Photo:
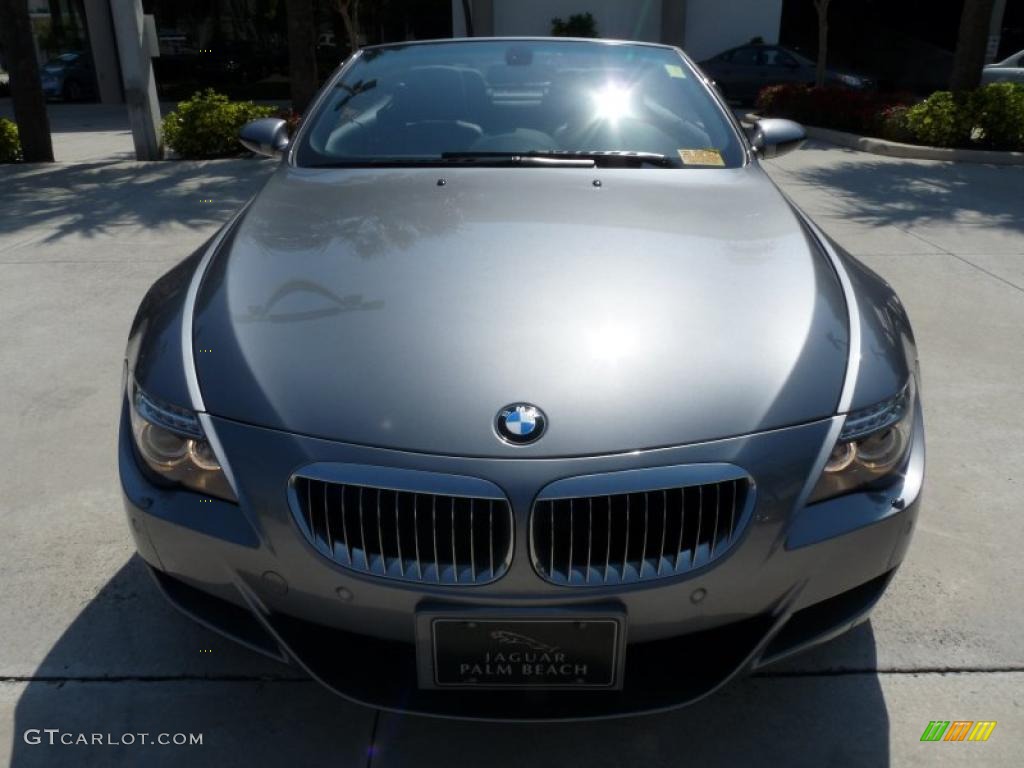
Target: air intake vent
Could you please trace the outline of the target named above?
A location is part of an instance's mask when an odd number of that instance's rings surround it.
[[[296,519],[306,538],[323,554],[345,567],[381,577],[450,585],[473,585],[494,581],[507,570],[512,550],[512,521],[510,507],[505,499],[452,496],[340,483],[300,476],[295,476],[293,485],[297,502]]]
[[[749,484],[748,479],[733,479],[720,482],[666,489],[586,497],[561,498],[536,501],[533,511],[531,530],[534,567],[543,578],[557,584],[573,586],[597,586],[643,581],[674,576],[705,565],[722,556],[738,538],[746,521]]]

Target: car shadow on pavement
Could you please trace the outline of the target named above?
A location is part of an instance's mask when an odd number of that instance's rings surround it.
[[[308,679],[297,668],[279,664],[233,644],[180,615],[165,602],[136,555],[112,577],[57,640],[23,688],[15,709],[10,760],[12,766],[107,765],[298,765],[383,766],[416,765],[558,766],[588,764],[594,766],[770,765],[774,766],[887,765],[889,761],[889,718],[875,667],[875,640],[868,623],[811,655],[809,665],[796,661],[736,682],[695,705],[662,714],[594,722],[519,724],[455,721],[377,712],[342,700]],[[202,746],[159,746],[121,743],[125,734],[202,733]],[[44,728],[72,734],[101,734],[115,745],[49,744]]]
[[[113,162],[109,161],[68,164],[28,164],[0,168],[4,213],[0,220],[0,251],[5,240],[24,239],[33,229],[40,233],[38,242],[53,243],[72,236],[89,238],[101,235],[116,235],[129,239],[145,238],[147,231],[166,230],[174,227],[203,228],[223,222],[246,199],[256,192],[277,164],[252,158],[211,161]]]

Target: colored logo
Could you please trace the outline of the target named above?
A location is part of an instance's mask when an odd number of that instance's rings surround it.
[[[987,741],[998,723],[995,721],[930,721],[919,741]]]
[[[496,419],[495,426],[498,435],[507,442],[521,445],[533,442],[541,437],[546,427],[546,417],[540,409],[527,403],[516,403],[505,407],[500,410]]]

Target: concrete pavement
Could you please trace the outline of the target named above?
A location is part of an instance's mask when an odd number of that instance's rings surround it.
[[[133,159],[134,154],[132,137],[126,107],[120,104],[107,105],[95,104],[67,104],[50,102],[47,107],[55,160],[59,162],[86,162],[94,160]],[[0,99],[0,117],[14,120],[11,99]],[[163,109],[165,114],[174,106],[164,104]]]
[[[0,755],[16,765],[319,764],[328,756],[339,765],[651,765],[1017,765],[1024,750],[1024,599],[1021,594],[1023,412],[1019,406],[1024,353],[1024,170],[889,159],[813,144],[768,166],[777,182],[837,240],[894,284],[908,307],[920,344],[929,443],[927,496],[909,558],[868,625],[688,709],[669,714],[594,724],[523,726],[459,723],[375,713],[329,696],[293,669],[260,658],[183,619],[163,602],[133,554],[117,490],[114,444],[123,343],[136,305],[151,281],[204,240],[265,178],[273,163],[259,160],[143,164],[101,160],[44,167],[0,167],[0,479]],[[79,733],[202,732],[203,746],[53,746],[25,743],[26,728]],[[920,734],[933,719],[997,720],[999,724],[986,744],[921,744]]]

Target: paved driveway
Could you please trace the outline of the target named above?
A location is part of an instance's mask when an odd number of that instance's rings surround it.
[[[895,160],[813,146],[771,164],[771,174],[840,242],[891,281],[905,299],[919,337],[929,438],[929,483],[919,529],[908,560],[870,622],[836,641],[678,713],[595,724],[524,726],[456,723],[375,713],[332,697],[291,669],[265,660],[190,623],[164,604],[133,554],[118,495],[114,450],[122,346],[135,308],[148,284],[209,235],[272,169],[266,160],[147,164],[104,162],[0,169],[0,581],[0,753],[17,765],[137,764],[254,765],[483,765],[703,766],[724,765],[1019,765],[1024,748],[1024,604],[1021,560],[1024,432],[1024,170]],[[202,732],[202,747],[26,745],[22,733],[32,728],[91,733]],[[998,720],[999,724],[986,744],[921,744],[918,737],[932,719]]]

